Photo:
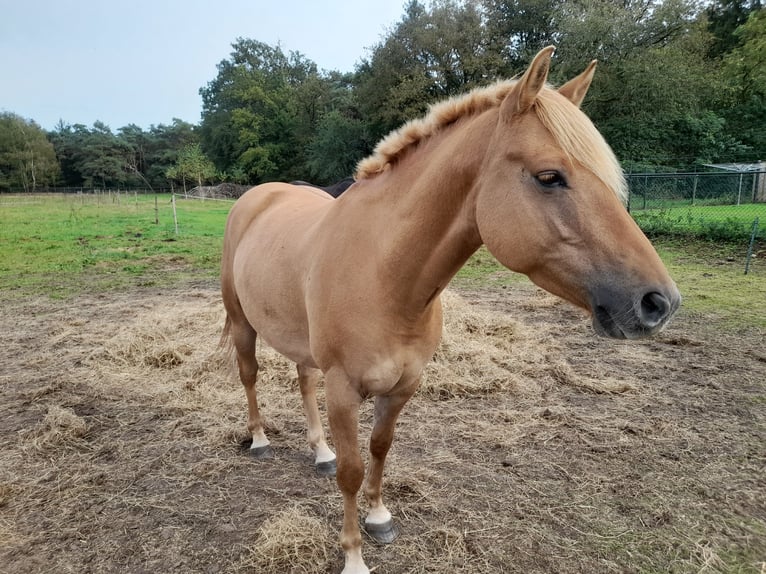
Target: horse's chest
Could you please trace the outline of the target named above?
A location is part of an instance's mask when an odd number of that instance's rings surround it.
[[[408,384],[418,378],[438,345],[438,333],[427,331],[417,335],[409,334],[405,335],[399,334],[394,335],[383,330],[373,329],[364,335],[360,334],[354,339],[347,339],[343,348],[340,352],[343,369],[351,379],[358,380],[366,395],[389,394],[398,384]]]

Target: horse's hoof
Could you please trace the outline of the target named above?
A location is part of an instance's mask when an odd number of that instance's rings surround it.
[[[364,527],[365,532],[376,542],[380,544],[390,544],[398,537],[399,533],[397,528],[392,519],[384,523],[378,524],[365,522]]]
[[[249,454],[254,458],[260,460],[264,460],[271,459],[275,458],[275,453],[273,449],[270,445],[266,445],[261,447],[249,448]]]
[[[336,474],[337,465],[336,462],[336,458],[328,461],[318,463],[317,462],[315,466],[317,474],[324,477],[334,477]]]

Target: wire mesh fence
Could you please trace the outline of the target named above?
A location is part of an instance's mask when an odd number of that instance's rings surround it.
[[[743,172],[707,173],[633,174],[627,176],[629,188],[629,210],[644,231],[651,236],[690,237],[747,244],[752,238],[755,242],[766,238],[766,171]]]
[[[761,171],[734,173],[683,173],[661,174],[631,174],[627,176],[630,189],[631,209],[642,210],[671,207],[680,204],[693,206],[716,205],[743,205],[766,203],[766,172]]]

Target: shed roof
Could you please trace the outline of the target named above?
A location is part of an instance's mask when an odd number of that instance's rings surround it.
[[[703,164],[707,167],[741,173],[764,171],[766,171],[766,162],[760,162],[758,163],[734,163],[712,164]]]

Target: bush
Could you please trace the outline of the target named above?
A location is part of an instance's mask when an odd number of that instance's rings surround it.
[[[738,243],[748,240],[752,231],[752,225],[734,217],[712,218],[699,215],[695,216],[691,211],[683,213],[661,209],[644,212],[633,213],[633,217],[647,236],[651,238],[693,238],[719,242]],[[763,231],[759,231],[759,236],[763,235]]]

